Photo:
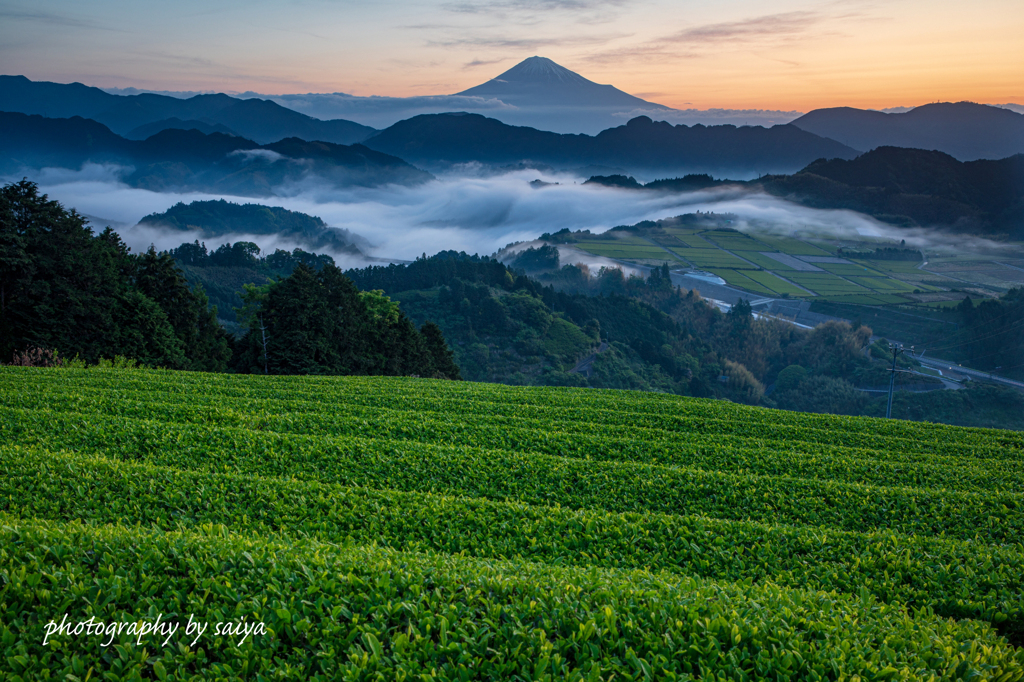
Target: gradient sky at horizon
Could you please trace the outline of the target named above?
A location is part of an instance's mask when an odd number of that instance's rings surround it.
[[[269,94],[320,92],[397,96],[450,94],[484,82],[533,54],[548,57],[590,79],[675,108],[779,109],[804,111],[831,106],[878,108],[963,100],[993,103],[1024,102],[1024,3],[1019,0],[976,0],[972,3],[943,0],[833,0],[825,2],[726,0],[711,4],[680,0],[406,0],[373,4],[344,0],[178,0],[172,3],[147,0],[0,0],[0,62],[3,73],[59,82],[77,81],[101,87],[240,92],[249,90]]]

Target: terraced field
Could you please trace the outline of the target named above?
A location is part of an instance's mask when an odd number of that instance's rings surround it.
[[[674,396],[580,389],[545,389],[393,378],[252,377],[131,370],[51,370],[0,368],[0,668],[14,679],[617,680],[883,680],[1024,679],[1024,471],[1024,435],[1012,432],[783,412]],[[230,635],[162,640],[115,633],[110,647],[97,638],[56,633],[43,645],[49,621],[131,622],[156,618],[263,624],[267,631],[239,643]]]

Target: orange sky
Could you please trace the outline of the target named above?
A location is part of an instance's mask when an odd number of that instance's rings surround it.
[[[756,3],[748,0],[722,0],[715,4],[660,0],[504,0],[398,1],[371,5],[343,0],[229,0],[184,0],[161,4],[108,0],[37,0],[6,2],[0,9],[0,62],[5,73],[61,82],[78,81],[97,86],[181,90],[255,91],[270,94],[321,92],[399,96],[453,93],[480,83],[532,55],[544,55],[588,78],[676,108],[711,108],[800,110],[842,105],[877,108],[941,101],[1024,102],[1024,2],[1020,0],[977,0],[973,3],[914,0]]]

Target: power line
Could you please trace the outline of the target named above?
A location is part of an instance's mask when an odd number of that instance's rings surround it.
[[[983,355],[977,356],[971,356],[967,362],[974,363],[979,360],[989,357],[1003,355],[1009,351],[1003,350],[997,351]],[[963,364],[956,361],[948,360],[937,357],[931,358],[932,361],[948,362],[958,364]],[[919,355],[916,359],[920,359]]]
[[[928,349],[935,350],[946,350],[958,347],[966,343],[971,343],[984,340],[1012,332],[1017,327],[1024,326],[1024,319],[997,330],[982,336],[970,338],[943,346],[932,346]],[[969,334],[970,328],[960,330],[953,335],[965,334]]]
[[[1011,332],[1015,327],[1015,325],[1024,324],[1024,318],[1018,322],[1008,325],[990,333],[980,337],[974,337],[973,340],[983,340]],[[972,328],[961,328],[952,335],[954,339],[961,335],[969,335]],[[964,342],[961,341],[956,343],[945,346],[941,346],[933,347],[939,350],[951,348]],[[986,323],[991,324],[991,320]]]

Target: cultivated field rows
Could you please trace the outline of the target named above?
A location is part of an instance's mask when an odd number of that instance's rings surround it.
[[[307,679],[419,679],[425,674],[460,679],[895,679],[1024,678],[1024,440],[1016,433],[783,412],[653,394],[571,389],[534,389],[413,379],[252,377],[144,371],[4,369],[0,371],[0,602],[5,612],[0,638],[12,670],[26,680],[45,667],[84,679],[85,663],[114,677],[283,677],[301,670]],[[41,647],[47,613],[138,617],[154,612],[258,618],[272,633],[240,647],[214,642],[196,650],[142,650],[131,641],[85,656],[72,637]]]

